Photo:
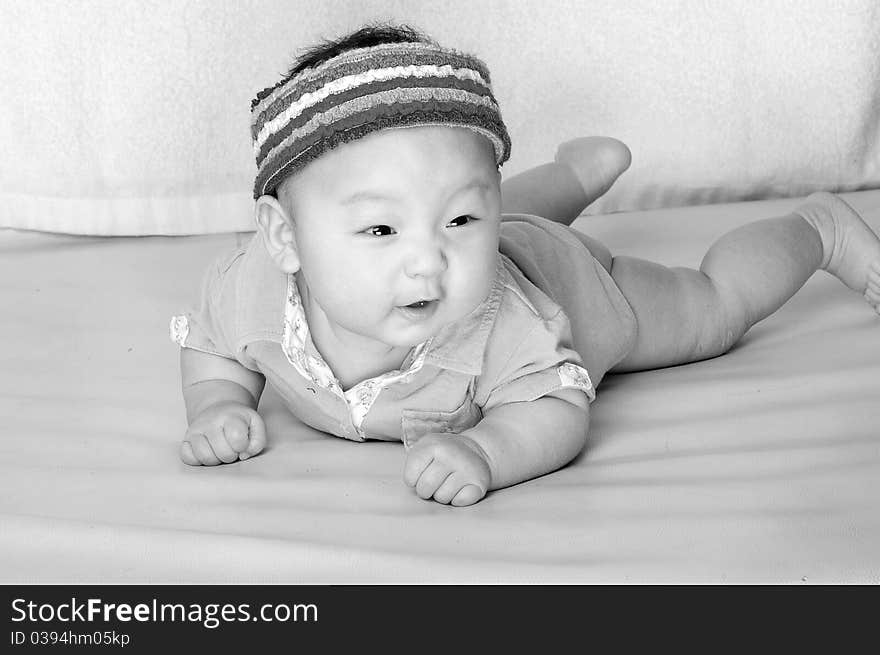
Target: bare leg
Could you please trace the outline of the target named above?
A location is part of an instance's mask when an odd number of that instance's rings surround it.
[[[699,271],[685,268],[670,268],[630,257],[614,257],[611,274],[632,307],[638,323],[637,342],[631,353],[614,370],[620,372],[671,366],[713,357],[728,351],[749,328],[781,307],[815,271],[824,268],[864,296],[875,309],[880,305],[880,293],[872,302],[871,281],[875,277],[880,283],[880,240],[849,206],[830,194],[813,194],[805,204],[788,216],[750,223],[723,236],[707,252]]]
[[[607,137],[587,137],[565,142],[558,148],[555,161],[530,169],[502,182],[502,211],[506,213],[524,213],[536,215],[568,225],[590,204],[605,193],[629,166],[631,161],[630,151],[621,141]]]

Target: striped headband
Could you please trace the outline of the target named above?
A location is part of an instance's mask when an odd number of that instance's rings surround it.
[[[496,164],[500,166],[510,156],[510,140],[491,89],[489,72],[484,63],[475,57],[428,43],[406,42],[385,44],[347,51],[259,93],[251,105],[251,129],[258,172],[254,188],[254,198],[272,192],[284,179],[329,150],[382,129],[435,125],[467,128],[489,139],[494,148]]]

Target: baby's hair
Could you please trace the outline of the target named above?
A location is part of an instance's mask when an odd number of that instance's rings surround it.
[[[251,104],[252,109],[275,89],[283,85],[303,71],[317,66],[326,61],[351,50],[393,43],[424,43],[437,45],[435,41],[415,28],[408,25],[396,25],[389,23],[378,23],[365,26],[337,39],[327,39],[305,50],[298,55],[288,73],[275,84],[258,93]]]
[[[287,80],[302,71],[316,66],[330,59],[350,50],[390,43],[436,43],[430,38],[413,27],[406,25],[396,25],[386,23],[368,25],[338,39],[328,39],[306,50],[298,56],[293,66],[287,74]]]

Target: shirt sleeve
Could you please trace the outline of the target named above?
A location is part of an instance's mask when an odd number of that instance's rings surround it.
[[[484,364],[484,371],[477,388],[476,398],[485,413],[496,407],[507,403],[532,401],[563,388],[573,388],[582,391],[590,402],[595,399],[595,391],[588,372],[583,366],[580,356],[571,346],[571,332],[569,322],[563,311],[559,310],[549,318],[523,312],[516,317],[499,317],[508,319],[506,324],[502,324],[490,340]]]
[[[195,309],[172,317],[170,323],[170,337],[178,346],[232,359],[237,359],[232,345],[234,341],[232,333],[235,318],[234,309],[234,300],[235,284],[233,283],[234,271],[232,267],[236,260],[244,254],[244,250],[239,250],[230,255],[226,255],[210,266],[203,280],[198,304]]]

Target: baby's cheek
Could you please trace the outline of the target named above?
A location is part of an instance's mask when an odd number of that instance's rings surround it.
[[[482,302],[488,295],[492,287],[496,271],[497,253],[497,248],[490,251],[482,253],[478,263],[474,267],[470,277],[470,283],[472,287],[473,294],[478,297],[478,302]]]

